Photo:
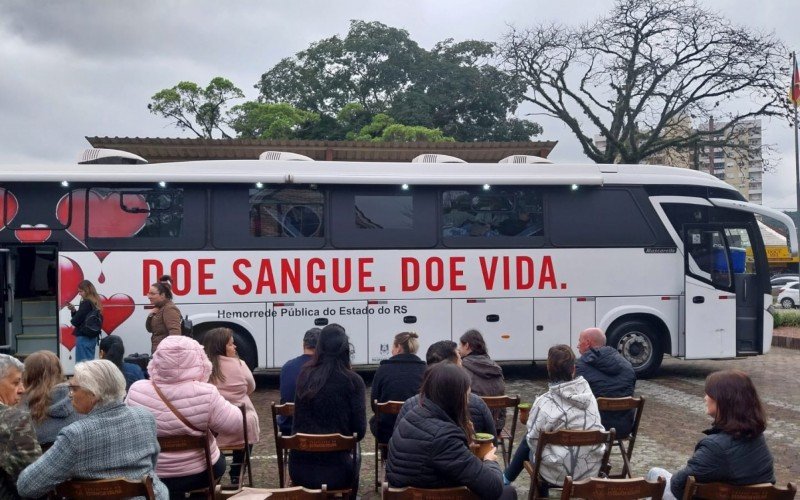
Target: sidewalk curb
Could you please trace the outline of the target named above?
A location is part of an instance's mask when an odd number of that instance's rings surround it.
[[[800,338],[784,336],[780,336],[774,335],[772,339],[772,346],[777,347],[787,348],[789,349],[800,350]]]

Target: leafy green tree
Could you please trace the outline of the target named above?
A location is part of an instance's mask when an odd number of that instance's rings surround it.
[[[229,124],[240,138],[282,139],[295,139],[302,135],[302,131],[319,122],[320,118],[318,113],[300,110],[286,103],[273,104],[248,101],[231,109]]]
[[[526,140],[542,131],[538,124],[512,117],[527,87],[490,63],[495,56],[495,46],[489,42],[444,40],[428,52],[410,38],[408,32],[379,23],[353,20],[346,38],[335,36],[313,43],[309,48],[281,61],[263,75],[257,86],[262,102],[287,102],[298,108],[320,113],[324,117],[340,116],[339,126],[318,130],[320,139],[335,139],[357,132],[377,114],[384,113],[400,124],[440,129],[443,133],[462,141],[485,140]],[[357,124],[340,119],[343,112],[348,119],[357,117]]]
[[[382,142],[452,142],[456,139],[444,135],[441,130],[428,128],[423,126],[412,126],[396,123],[394,119],[383,113],[379,113],[373,117],[371,122],[362,127],[357,133],[353,131],[349,132],[346,137],[348,140]]]
[[[212,138],[214,131],[220,132],[222,136],[230,139],[230,135],[221,127],[225,122],[225,108],[231,100],[245,97],[242,91],[230,81],[221,77],[214,77],[204,89],[193,82],[183,81],[171,88],[161,90],[152,96],[148,108],[152,114],[159,115],[172,121],[174,125],[183,130],[189,130],[202,138]]]

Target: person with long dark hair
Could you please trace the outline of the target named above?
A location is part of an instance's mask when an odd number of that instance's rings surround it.
[[[158,282],[152,284],[148,292],[147,297],[153,307],[146,320],[145,329],[152,334],[151,341],[151,353],[156,350],[161,341],[170,335],[182,335],[181,324],[182,316],[180,311],[176,305],[172,302],[173,297],[172,290],[171,279],[167,274],[160,278]]]
[[[356,433],[358,440],[362,440],[366,431],[365,383],[351,368],[349,339],[343,327],[337,324],[329,324],[321,330],[313,359],[303,367],[297,380],[293,433],[321,434],[338,433],[348,436]],[[354,464],[349,452],[316,453],[291,451],[289,461],[289,473],[293,484],[316,489],[327,483],[328,489],[352,488],[357,492],[359,479],[360,456]]]
[[[470,450],[469,445],[473,431],[468,404],[470,389],[470,377],[461,367],[449,362],[439,362],[427,369],[420,392],[420,404],[408,412],[398,423],[389,442],[389,449],[386,467],[386,478],[391,487],[443,488],[465,486],[481,499],[516,498],[514,487],[503,485],[501,469],[497,462],[496,450],[493,446],[484,456],[478,457]]]
[[[460,337],[459,351],[464,369],[468,371],[471,377],[471,391],[478,396],[501,396],[505,394],[505,386],[502,368],[489,357],[488,349],[481,333],[477,330],[471,328]],[[492,411],[495,420],[495,424],[498,434],[503,429],[506,417],[505,408]]]
[[[405,401],[415,395],[419,390],[426,365],[416,354],[419,347],[418,335],[414,332],[402,332],[395,335],[391,351],[392,357],[381,362],[372,381],[370,401],[376,400],[380,403],[388,401]],[[380,443],[387,443],[392,434],[396,419],[395,415],[374,415],[370,420],[370,429]]]
[[[76,337],[75,358],[75,363],[94,359],[99,332],[93,332],[86,328],[87,319],[92,311],[95,310],[102,312],[103,307],[99,296],[93,283],[87,280],[83,280],[78,285],[78,293],[82,299],[77,309],[73,304],[68,303],[67,306],[71,313],[71,323],[75,328],[74,333]]]
[[[260,438],[260,429],[258,416],[249,395],[253,393],[256,387],[255,381],[252,373],[248,367],[238,356],[233,336],[233,332],[230,328],[220,327],[208,331],[203,338],[204,349],[212,365],[212,372],[208,382],[216,386],[222,396],[232,404],[244,404],[246,411],[249,447],[251,452],[254,443],[258,442]],[[241,466],[245,457],[244,450],[234,450],[230,473],[231,481],[234,485],[239,483]],[[243,444],[243,433],[225,434],[220,433],[217,437],[218,446],[223,448],[231,446]]]
[[[648,480],[661,476],[668,479],[664,499],[682,498],[688,477],[693,475],[699,483],[720,482],[741,485],[764,483],[775,483],[773,459],[764,436],[767,420],[763,405],[752,381],[746,373],[738,370],[725,370],[712,373],[706,377],[704,399],[707,413],[713,420],[712,427],[704,432],[707,436],[699,441],[692,456],[685,467],[673,475],[661,468],[652,468],[648,474]]]
[[[107,359],[116,365],[124,375],[126,382],[126,392],[134,382],[145,378],[143,370],[136,364],[124,362],[124,355],[125,351],[124,344],[120,336],[113,335],[109,335],[100,340],[99,351],[100,359]]]

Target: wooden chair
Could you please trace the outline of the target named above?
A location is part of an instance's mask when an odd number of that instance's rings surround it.
[[[388,443],[380,443],[376,435],[375,440],[375,492],[381,488],[382,478],[381,471],[385,471],[385,463],[388,452]],[[381,418],[380,415],[398,415],[404,402],[398,401],[388,401],[380,404],[377,400],[372,400],[372,409],[378,420]]]
[[[347,451],[352,454],[353,463],[357,465],[357,450],[358,446],[357,433],[350,436],[338,434],[307,434],[299,433],[289,436],[283,436],[279,431],[276,440],[279,470],[288,466],[284,462],[284,453],[293,450],[305,452],[325,452]],[[357,494],[351,488],[337,490],[329,490],[328,493],[332,495],[341,495],[344,499]],[[285,476],[280,484],[280,488],[287,488]]]
[[[237,444],[224,447],[220,447],[220,452],[227,457],[230,456],[232,460],[231,466],[235,465],[240,465],[239,485],[244,484],[243,480],[246,472],[248,477],[247,486],[252,487],[253,483],[251,466],[250,447],[248,432],[247,411],[246,406],[242,403],[235,405],[241,409],[243,425],[243,442]],[[233,453],[236,451],[243,451],[243,456],[242,463],[236,464],[233,461]]]
[[[740,486],[723,483],[697,483],[693,475],[687,479],[683,500],[694,499],[747,500],[794,500],[797,490],[796,485],[790,482],[785,489],[768,483],[753,485]]]
[[[650,482],[643,478],[627,479],[612,479],[590,478],[574,483],[571,476],[567,476],[564,482],[561,499],[566,500],[574,498],[582,498],[596,500],[630,500],[648,498],[655,500],[661,500],[667,483],[663,477],[659,477],[656,482]]]
[[[275,404],[277,403],[271,401],[271,410],[273,430],[276,441],[276,452],[279,456],[279,485],[286,485],[285,479],[288,475],[288,450],[283,451],[282,461],[281,459],[281,453],[278,447],[277,438],[280,433],[277,418],[278,416],[289,417],[293,417],[294,413],[294,403]]]
[[[539,475],[543,452],[547,445],[573,447],[605,445],[605,451],[602,457],[600,467],[601,472],[606,468],[610,454],[611,446],[615,438],[614,429],[608,431],[564,430],[552,432],[544,432],[540,434],[534,458],[534,465],[525,460],[524,466],[530,475],[530,487],[528,499],[532,500],[549,497],[542,497],[538,495],[540,488],[543,484]]]
[[[598,407],[601,412],[606,411],[618,411],[635,410],[635,415],[632,429],[628,437],[617,437],[614,442],[619,448],[623,462],[623,467],[621,473],[613,475],[609,474],[610,468],[606,471],[608,478],[631,478],[631,472],[630,461],[637,434],[645,401],[643,397],[608,398],[600,397],[597,399]],[[624,444],[627,440],[627,446]]]
[[[479,497],[474,494],[466,487],[460,487],[436,489],[429,489],[412,487],[398,488],[390,488],[385,481],[382,486],[382,493],[381,497],[384,499],[411,500],[477,500]]]
[[[512,396],[505,395],[501,396],[481,396],[482,399],[493,413],[504,408],[513,408],[513,417],[511,420],[511,427],[510,432],[505,429],[497,429],[498,446],[501,450],[501,454],[505,464],[507,466],[511,459],[513,451],[513,447],[518,417],[520,398],[519,396]],[[506,428],[508,425],[508,415],[506,415]],[[507,441],[508,446],[504,445]]]
[[[140,481],[134,481],[123,478],[95,480],[72,480],[62,483],[56,487],[54,492],[48,496],[51,500],[74,499],[91,499],[95,498],[112,499],[120,499],[141,496],[149,500],[155,500],[152,477],[148,475],[143,477]]]
[[[326,485],[322,485],[320,489],[316,490],[299,487],[272,489],[253,488],[245,487],[236,495],[229,497],[234,500],[240,498],[246,498],[249,500],[260,499],[299,500],[323,498],[327,498],[328,494]]]
[[[209,500],[214,500],[216,485],[216,480],[214,475],[210,449],[207,435],[198,436],[186,435],[179,435],[175,436],[158,436],[158,441],[161,453],[170,452],[197,451],[202,450],[204,454],[205,458],[208,482],[208,486],[195,491],[204,493]]]

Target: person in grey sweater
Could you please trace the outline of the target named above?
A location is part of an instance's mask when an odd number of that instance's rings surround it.
[[[75,365],[75,376],[70,382],[69,388],[75,408],[79,413],[87,413],[86,417],[62,429],[52,447],[40,458],[23,470],[17,481],[17,488],[20,496],[38,498],[46,495],[57,485],[71,479],[100,479],[125,478],[136,481],[147,475],[152,477],[157,500],[169,500],[168,488],[156,477],[155,469],[160,449],[157,440],[155,417],[145,409],[126,406],[123,402],[125,395],[125,380],[121,372],[112,362],[105,360],[92,360]]]

